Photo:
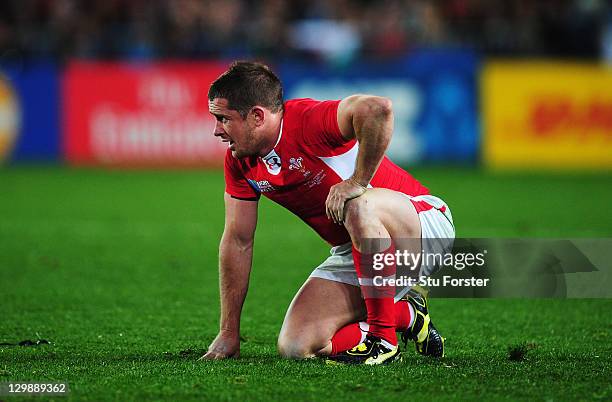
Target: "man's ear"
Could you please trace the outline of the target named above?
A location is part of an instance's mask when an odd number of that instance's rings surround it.
[[[264,109],[258,106],[256,106],[251,109],[251,113],[253,117],[255,125],[256,127],[263,125],[265,118],[265,113]]]

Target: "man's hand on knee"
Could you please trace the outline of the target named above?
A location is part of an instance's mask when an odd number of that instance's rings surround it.
[[[198,360],[216,360],[230,358],[238,358],[240,353],[240,339],[238,333],[222,330],[221,330],[211,344],[208,349],[207,353]]]
[[[344,220],[344,213],[345,203],[349,200],[356,198],[362,195],[366,192],[367,188],[351,178],[350,178],[331,187],[326,202],[326,214],[328,218],[333,220],[336,224],[342,224]]]

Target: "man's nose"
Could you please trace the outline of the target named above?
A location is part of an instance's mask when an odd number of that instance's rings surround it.
[[[225,134],[225,132],[221,123],[222,122],[217,121],[215,126],[214,133],[215,136],[221,136]]]

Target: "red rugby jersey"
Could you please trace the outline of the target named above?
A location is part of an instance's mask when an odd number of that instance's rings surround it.
[[[284,114],[279,139],[271,152],[264,157],[247,157],[240,159],[233,157],[231,151],[227,149],[224,168],[225,174],[226,192],[233,197],[241,199],[258,199],[261,194],[290,210],[310,226],[325,240],[333,246],[350,242],[350,236],[343,226],[335,224],[327,218],[325,211],[325,203],[330,187],[350,177],[354,172],[359,143],[354,139],[348,141],[342,137],[337,121],[337,110],[340,100],[328,101],[318,101],[310,99],[296,99],[285,102]],[[408,173],[393,163],[385,155],[369,186],[395,190],[411,196],[426,195],[430,192]]]

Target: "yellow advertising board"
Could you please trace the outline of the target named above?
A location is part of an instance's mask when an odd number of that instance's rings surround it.
[[[482,74],[481,91],[483,126],[483,157],[486,165],[491,168],[599,169],[612,170],[612,68],[603,66],[554,62],[499,62],[486,63]]]

